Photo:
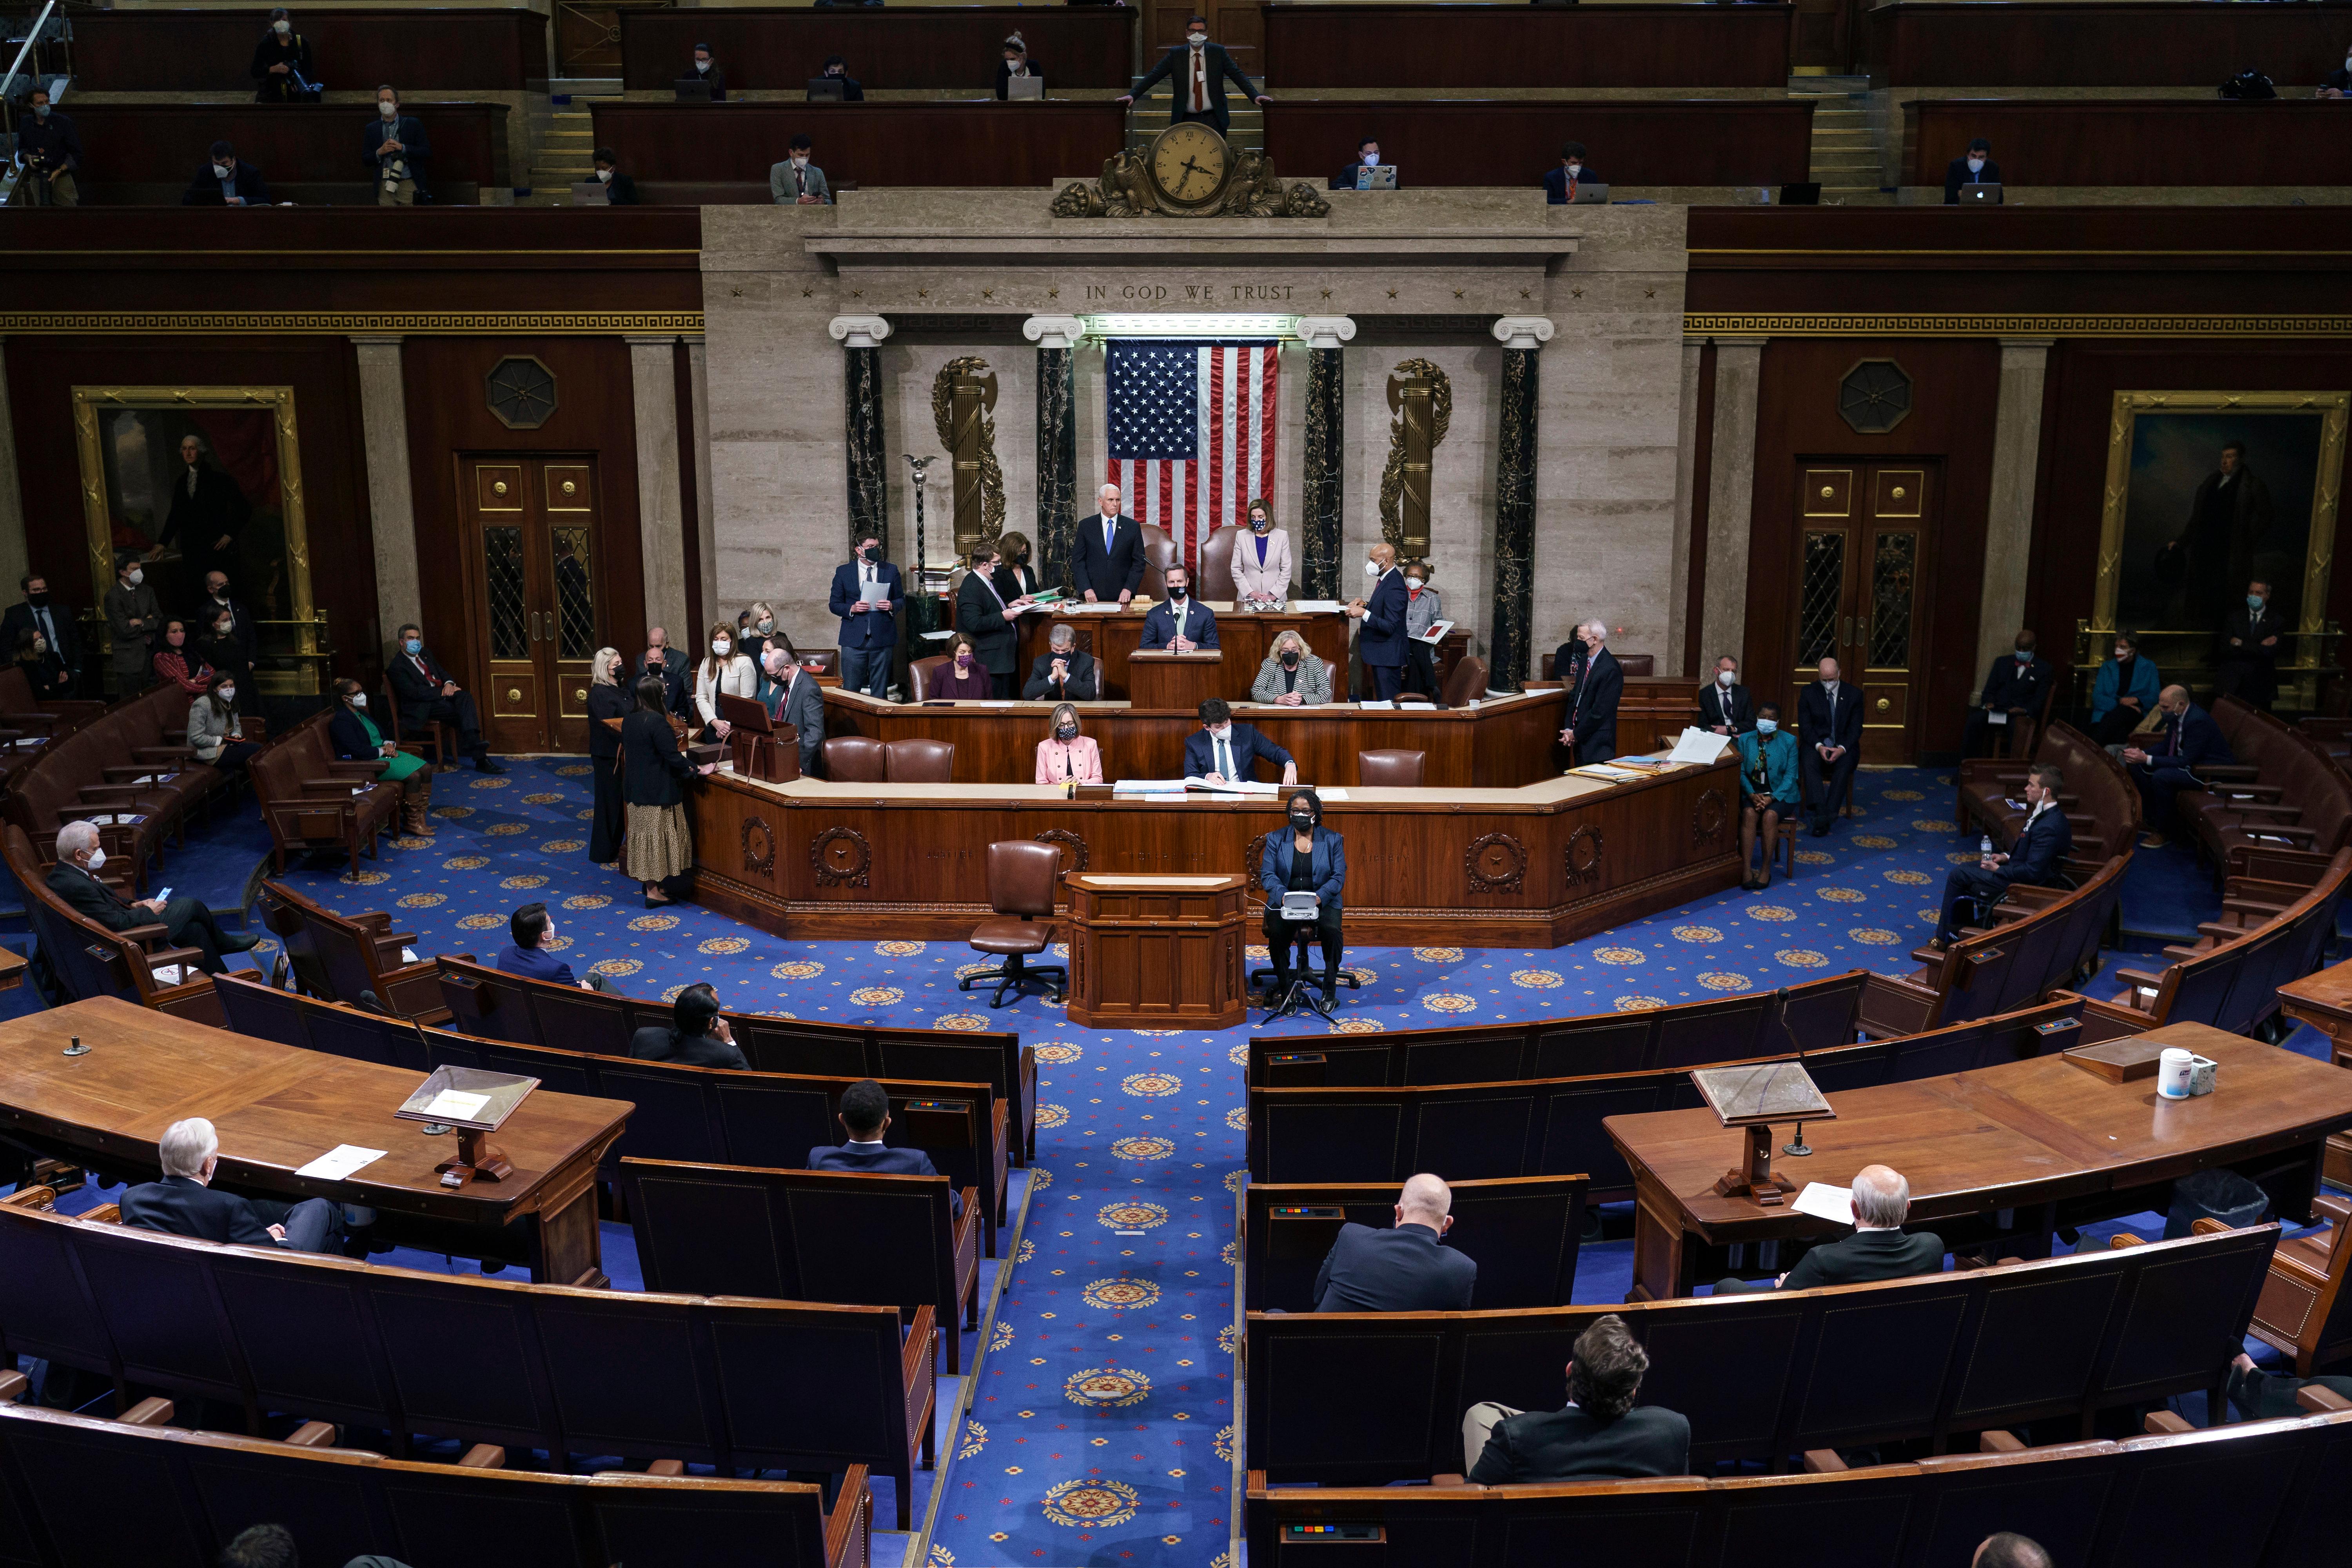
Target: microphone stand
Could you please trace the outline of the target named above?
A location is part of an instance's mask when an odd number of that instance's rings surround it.
[[[1790,1022],[1787,1011],[1788,989],[1782,986],[1775,992],[1775,1005],[1780,1010],[1784,1035],[1796,1048],[1797,1062],[1801,1068],[1804,1066],[1804,1047]],[[1793,1157],[1808,1157],[1814,1152],[1805,1143],[1803,1132],[1804,1121],[1801,1117],[1796,1122],[1792,1133],[1792,1142],[1782,1146],[1782,1153]]]

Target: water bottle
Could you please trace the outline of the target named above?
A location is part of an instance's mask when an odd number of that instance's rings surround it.
[[[1989,860],[1993,853],[1993,845],[1989,834],[1980,837],[1980,858]]]

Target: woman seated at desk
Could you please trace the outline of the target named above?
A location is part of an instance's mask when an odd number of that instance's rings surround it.
[[[1312,890],[1319,902],[1313,927],[1324,961],[1325,995],[1335,994],[1341,950],[1342,891],[1347,871],[1342,836],[1321,826],[1322,805],[1312,789],[1297,789],[1287,798],[1290,832],[1276,831],[1266,835],[1258,874],[1266,906],[1263,927],[1275,971],[1275,994],[1278,997],[1289,989],[1292,935],[1306,924],[1284,920],[1281,908],[1286,891]]]
[[[1757,729],[1737,736],[1742,786],[1740,828],[1744,889],[1759,889],[1769,887],[1780,834],[1793,834],[1801,800],[1798,746],[1792,736],[1780,728],[1780,710],[1777,703],[1765,702],[1757,709]],[[1761,871],[1749,870],[1759,837],[1763,848]]]
[[[1287,706],[1319,705],[1333,700],[1328,666],[1308,649],[1301,635],[1294,629],[1279,633],[1253,683],[1252,698],[1255,702]]]
[[[951,636],[946,652],[947,662],[930,681],[927,694],[930,700],[987,700],[995,696],[992,679],[982,664],[972,638],[961,631]]]
[[[1035,783],[1042,785],[1068,783],[1098,784],[1105,782],[1097,741],[1081,733],[1079,716],[1074,705],[1062,702],[1052,710],[1048,737],[1038,744],[1035,754]]]

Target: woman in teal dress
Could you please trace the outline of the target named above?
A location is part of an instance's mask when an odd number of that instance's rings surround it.
[[[422,756],[385,739],[368,713],[366,695],[357,682],[347,678],[334,682],[338,704],[330,724],[331,745],[345,760],[383,761],[386,765],[379,779],[403,785],[404,831],[414,837],[430,837],[433,832],[427,813],[434,771]]]
[[[1758,707],[1756,730],[1737,736],[1741,782],[1741,842],[1745,889],[1759,889],[1769,886],[1782,824],[1792,822],[1799,811],[1801,797],[1798,747],[1794,737],[1780,728],[1780,710],[1777,703],[1766,702]],[[1759,836],[1764,848],[1760,871],[1752,869]]]

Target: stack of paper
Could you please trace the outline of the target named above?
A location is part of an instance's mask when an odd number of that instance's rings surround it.
[[[1230,781],[1212,780],[1197,776],[1190,776],[1183,782],[1186,788],[1208,792],[1271,796],[1276,795],[1282,786],[1253,781]]]
[[[1817,1183],[1808,1183],[1791,1205],[1795,1211],[1831,1220],[1851,1227],[1854,1223],[1852,1205],[1852,1192],[1849,1188]]]
[[[1726,742],[1725,738],[1711,731],[1690,726],[1682,731],[1666,760],[1675,763],[1712,764],[1717,760]]]
[[[341,1144],[298,1169],[297,1175],[325,1180],[343,1180],[383,1155],[384,1151],[347,1144]]]

